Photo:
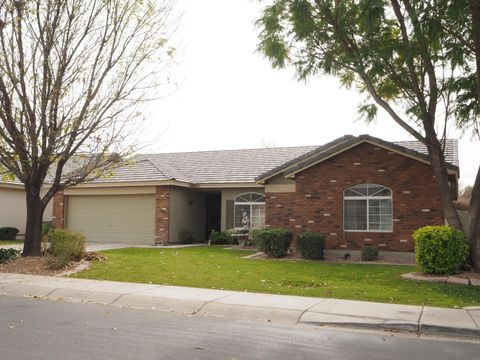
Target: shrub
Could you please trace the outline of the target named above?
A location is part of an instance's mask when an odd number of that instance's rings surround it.
[[[0,229],[0,240],[15,240],[16,236],[17,235],[19,231],[17,228],[11,227],[3,227],[1,228]]]
[[[254,246],[256,246],[256,243],[258,235],[263,229],[251,229],[249,232],[249,239]]]
[[[283,229],[265,229],[258,232],[256,236],[255,244],[258,249],[263,252],[268,256],[273,257],[281,257],[285,255],[289,248],[292,241],[292,234],[290,231]]]
[[[324,256],[325,238],[322,234],[313,232],[304,232],[298,235],[297,240],[296,247],[301,256],[306,259],[323,259]]]
[[[42,234],[41,232],[42,238],[48,235],[51,230],[54,229],[54,226],[52,222],[44,222],[42,225]]]
[[[219,232],[214,230],[212,230],[209,237],[210,243],[212,245],[218,245],[233,244],[234,240],[229,231],[223,231]]]
[[[365,245],[362,247],[361,258],[364,261],[374,261],[378,259],[379,251],[377,246],[375,245]]]
[[[59,269],[65,267],[70,261],[74,260],[78,261],[85,255],[86,239],[82,234],[62,229],[51,229],[46,237],[48,243],[48,247],[46,251],[47,255],[47,264],[53,269]]]
[[[12,260],[16,258],[21,252],[12,248],[5,249],[1,248],[0,249],[0,264],[2,264]]]
[[[458,272],[465,263],[469,254],[469,250],[465,234],[460,231],[447,226],[426,226],[415,231],[413,235],[415,242],[415,247],[417,266],[420,271],[424,273],[435,274],[452,274]]]

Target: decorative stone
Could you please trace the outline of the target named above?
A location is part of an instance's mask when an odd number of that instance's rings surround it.
[[[446,282],[450,284],[461,285],[469,285],[469,280],[465,278],[456,277],[450,276],[452,277],[448,277]]]

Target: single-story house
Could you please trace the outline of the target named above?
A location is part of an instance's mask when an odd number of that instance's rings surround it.
[[[400,251],[412,251],[414,246],[411,234],[420,226],[445,224],[438,190],[424,145],[415,141],[392,143],[367,135],[355,136],[348,135],[321,146],[310,146],[137,155],[129,165],[116,169],[112,176],[76,186],[57,193],[53,200],[53,221],[55,225],[84,233],[89,241],[140,244],[159,244],[178,243],[191,236],[198,241],[206,240],[210,231],[240,228],[285,227],[297,234],[303,231],[322,232],[326,237],[326,247],[330,249],[359,249],[365,244],[377,244],[381,250]],[[445,150],[452,193],[456,198],[459,174],[457,140],[446,140]]]
[[[11,182],[0,182],[0,227],[16,227],[19,231],[18,237],[22,237],[25,233],[26,217],[27,213],[26,208],[26,197],[23,184],[17,181]],[[43,219],[47,222],[52,220],[52,203],[50,203],[45,210]]]
[[[89,241],[149,244],[163,244],[180,242],[190,235],[197,241],[206,240],[211,230],[223,230],[248,226],[252,228],[271,227],[289,228],[295,233],[308,230],[322,232],[326,237],[326,247],[332,249],[357,249],[367,243],[377,244],[383,250],[412,251],[414,247],[411,235],[419,226],[445,224],[438,190],[424,146],[416,141],[392,143],[366,135],[342,137],[322,146],[313,146],[138,155],[130,165],[117,169],[113,176],[64,190],[56,195],[53,202],[53,220],[55,225],[84,233]],[[459,175],[457,141],[448,139],[445,146],[452,193],[456,196]]]

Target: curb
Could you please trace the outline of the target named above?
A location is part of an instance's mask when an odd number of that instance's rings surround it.
[[[466,309],[451,309],[420,306],[365,302],[346,300],[265,294],[161,285],[154,285],[40,276],[4,275],[0,274],[0,295],[9,296],[18,296],[75,303],[89,303],[144,310],[152,310],[185,314],[189,316],[211,316],[228,319],[269,322],[296,325],[325,326],[387,331],[442,335],[480,339],[480,307],[473,307]]]

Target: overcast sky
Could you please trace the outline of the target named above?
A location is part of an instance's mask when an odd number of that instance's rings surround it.
[[[149,104],[146,114],[149,124],[149,152],[165,152],[251,148],[271,146],[321,145],[345,134],[368,134],[390,141],[413,139],[384,113],[376,123],[368,125],[358,120],[357,106],[363,98],[352,90],[342,89],[338,81],[331,77],[319,77],[311,80],[306,85],[295,80],[293,70],[273,70],[268,61],[255,52],[258,37],[253,23],[259,14],[259,2],[252,0],[227,1],[223,0],[180,0],[178,9],[184,13],[176,36],[180,42],[177,60],[178,64],[171,72],[177,84],[176,90],[164,99]],[[450,137],[460,138],[460,152],[461,184],[472,184],[480,162],[479,144],[470,142],[469,135],[461,139],[457,132],[451,130]]]

